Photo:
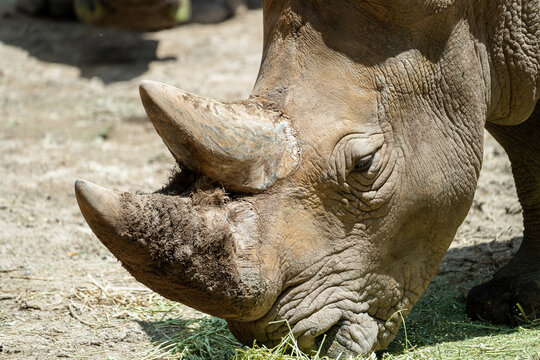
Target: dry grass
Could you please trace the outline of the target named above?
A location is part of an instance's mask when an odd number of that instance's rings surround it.
[[[397,360],[430,359],[521,359],[539,360],[540,356],[540,321],[524,322],[518,327],[495,326],[481,322],[473,322],[466,318],[464,308],[464,289],[468,289],[472,284],[457,283],[451,279],[441,276],[433,282],[405,321],[397,337],[388,349],[369,356],[368,359]],[[209,317],[204,317],[188,320],[171,317],[170,318],[147,323],[160,335],[154,337],[154,348],[145,359],[214,359],[257,360],[267,359],[280,360],[324,360],[329,359],[318,354],[308,356],[300,351],[292,334],[284,338],[280,344],[271,349],[256,344],[249,348],[241,346],[227,329],[225,321]],[[150,312],[161,311],[165,303],[156,303],[144,311]],[[364,359],[359,357],[354,360]]]
[[[406,340],[403,328],[386,352],[380,354],[383,359],[395,360],[416,359],[537,359],[540,354],[540,321],[522,321],[521,326],[513,328],[504,326],[495,326],[486,322],[470,321],[465,314],[465,296],[473,284],[469,282],[461,282],[450,276],[439,276],[432,283],[416,305],[410,315],[405,319],[408,332]]]
[[[94,279],[89,275],[87,286],[75,288],[69,298],[68,313],[84,325],[97,329],[108,327],[115,318],[137,322],[149,337],[153,345],[143,360],[170,359],[257,360],[261,359],[286,360],[328,360],[318,353],[308,356],[300,351],[293,335],[289,333],[276,347],[270,349],[256,344],[251,347],[243,347],[229,331],[224,320],[202,315],[178,303],[169,301],[142,286],[136,285],[132,287],[118,286]],[[388,349],[369,356],[368,359],[396,360],[431,359],[521,359],[540,360],[540,320],[522,319],[521,326],[514,328],[470,321],[465,315],[465,297],[473,283],[457,279],[454,273],[437,276],[411,312],[404,320],[404,325]],[[393,316],[402,316],[398,312]]]

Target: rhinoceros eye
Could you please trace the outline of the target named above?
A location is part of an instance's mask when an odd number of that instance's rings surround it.
[[[371,166],[373,162],[374,155],[372,154],[371,154],[356,160],[355,163],[354,167],[354,171],[360,172],[364,172],[370,169]]]

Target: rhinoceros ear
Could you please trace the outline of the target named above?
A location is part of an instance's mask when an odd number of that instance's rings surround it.
[[[224,186],[233,190],[244,192],[259,192],[267,188],[277,180],[285,177],[293,171],[298,161],[298,153],[296,140],[292,133],[290,124],[278,113],[263,109],[260,105],[250,101],[236,102],[224,102],[203,98],[164,84],[145,81],[140,86],[141,99],[148,115],[158,133],[180,165],[215,180],[222,182]]]

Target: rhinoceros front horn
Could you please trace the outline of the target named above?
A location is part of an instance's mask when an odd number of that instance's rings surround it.
[[[180,165],[222,183],[225,187],[242,192],[260,192],[279,179],[288,176],[295,167],[298,158],[297,145],[289,124],[279,113],[264,109],[258,104],[251,101],[225,102],[203,98],[164,84],[144,80],[140,86],[140,92],[143,105],[156,130]]]
[[[139,281],[166,297],[207,313],[229,319],[247,321],[259,318],[266,313],[278,295],[280,287],[276,285],[276,278],[259,259],[263,257],[269,262],[269,252],[261,253],[255,225],[259,222],[257,213],[248,202],[238,201],[219,206],[198,204],[190,197],[169,196],[158,194],[139,195],[128,193],[119,193],[82,180],[76,180],[75,191],[77,200],[82,213],[92,230],[105,246],[121,261],[123,266]],[[274,265],[270,264],[268,268],[272,269]]]

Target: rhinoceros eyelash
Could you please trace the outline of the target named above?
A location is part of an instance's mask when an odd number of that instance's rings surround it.
[[[375,155],[371,154],[356,160],[354,166],[353,171],[358,172],[364,172],[370,169],[373,162],[374,156]]]

